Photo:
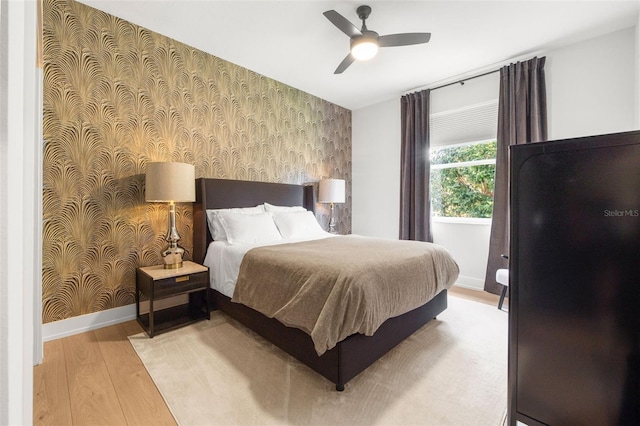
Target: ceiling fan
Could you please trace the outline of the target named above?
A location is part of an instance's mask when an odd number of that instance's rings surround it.
[[[339,74],[346,70],[355,60],[367,60],[373,58],[376,54],[379,47],[387,47],[411,45],[426,43],[430,40],[431,33],[403,33],[379,36],[377,32],[368,30],[365,22],[371,12],[371,7],[363,5],[358,7],[356,11],[359,17],[362,21],[362,27],[360,30],[344,17],[334,10],[330,10],[323,13],[325,17],[344,33],[350,37],[350,52],[339,65],[334,72],[334,74]]]

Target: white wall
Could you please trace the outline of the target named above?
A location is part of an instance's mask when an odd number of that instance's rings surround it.
[[[639,36],[634,27],[583,42],[567,46],[538,55],[547,57],[545,68],[546,73],[550,139],[564,138],[637,129],[640,121],[640,79],[637,70],[640,55]],[[352,115],[353,141],[352,169],[353,175],[353,208],[352,224],[354,232],[364,235],[398,238],[399,202],[400,115],[399,94],[397,99],[354,111]],[[461,266],[461,276],[457,284],[462,286],[481,289],[484,280],[488,249],[489,227],[484,225],[434,223],[434,240],[448,248]],[[456,85],[433,92],[431,103],[432,113],[459,107],[461,102],[477,103],[482,101],[491,85],[480,78],[466,82],[464,86]],[[373,182],[385,182],[374,186]]]
[[[636,42],[635,27],[552,51],[547,54],[546,73],[549,120],[549,140],[633,130],[637,128],[636,95],[637,74],[636,69]]]
[[[352,232],[356,234],[397,239],[399,234],[400,149],[399,144],[401,121],[399,98],[352,112],[352,194],[362,194],[358,196],[352,196]]]
[[[460,274],[455,284],[458,286],[476,290],[483,290],[487,264],[489,248],[490,229],[491,229],[490,223],[484,224],[457,223],[436,222],[432,224],[434,241],[436,243],[446,247],[457,262],[460,268]]]

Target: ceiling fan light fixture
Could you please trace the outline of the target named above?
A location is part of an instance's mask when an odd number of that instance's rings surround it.
[[[366,37],[360,37],[352,41],[351,48],[351,53],[355,59],[359,60],[364,61],[371,59],[376,55],[379,47],[377,40],[372,38]]]

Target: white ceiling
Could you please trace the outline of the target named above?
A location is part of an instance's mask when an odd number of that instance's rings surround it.
[[[352,110],[397,97],[414,89],[433,86],[453,79],[496,68],[508,61],[546,52],[558,47],[636,25],[638,21],[640,0],[560,1],[489,0],[447,1],[308,1],[126,0],[81,0],[81,2],[182,42],[209,53]],[[366,26],[381,35],[405,32],[430,32],[432,36],[429,44],[381,49],[375,58],[367,62],[356,62],[341,75],[334,75],[333,71],[348,53],[350,39],[323,16],[324,11],[334,9],[359,28],[361,24],[355,11],[360,4],[369,4],[373,9]]]

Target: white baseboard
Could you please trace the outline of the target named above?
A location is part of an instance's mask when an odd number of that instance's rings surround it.
[[[136,319],[136,304],[131,304],[125,306],[102,311],[44,324],[42,326],[42,340],[45,342],[77,334]],[[159,300],[154,304],[154,311],[186,303],[188,299],[186,295],[173,297]],[[141,301],[140,308],[141,313],[145,313],[149,310],[147,301]]]
[[[136,309],[135,304],[125,306],[98,312],[74,317],[62,320],[44,324],[42,326],[42,336],[43,342],[45,342],[69,336],[128,321],[136,318]]]
[[[459,287],[473,290],[484,291],[484,279],[480,279],[466,276],[459,276],[455,284],[454,285]]]

